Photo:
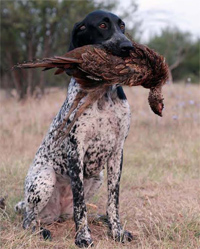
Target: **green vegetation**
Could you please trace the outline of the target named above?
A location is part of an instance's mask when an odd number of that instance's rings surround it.
[[[1,77],[3,77],[3,87],[16,87],[19,98],[22,99],[26,94],[30,95],[43,93],[45,85],[52,85],[55,81],[52,77],[52,72],[42,73],[39,71],[30,70],[24,71],[16,70],[12,72],[7,71],[14,65],[20,62],[26,61],[30,61],[36,58],[42,58],[55,55],[61,55],[67,52],[73,27],[76,22],[82,20],[86,15],[88,13],[96,9],[101,9],[112,10],[117,3],[117,1],[101,1],[101,2],[92,0],[78,1],[69,0],[69,1],[62,0],[50,1],[36,0],[38,1],[20,0],[18,1],[1,1],[1,34],[2,38],[1,45]],[[66,75],[61,81],[66,83]]]
[[[195,83],[199,82],[199,76],[200,70],[199,66],[200,46],[200,40],[193,41],[190,32],[183,32],[177,29],[165,28],[167,29],[162,30],[161,34],[155,36],[151,38],[148,44],[149,47],[153,48],[160,53],[164,55],[172,73],[174,80],[180,80],[182,79],[190,82]]]

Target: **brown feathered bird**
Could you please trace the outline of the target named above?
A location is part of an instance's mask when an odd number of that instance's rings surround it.
[[[68,69],[73,76],[80,85],[81,90],[77,95],[69,111],[62,124],[58,127],[60,131],[64,128],[67,121],[72,112],[76,109],[81,99],[86,96],[84,103],[79,108],[75,115],[73,121],[68,126],[65,132],[65,136],[69,133],[74,123],[77,119],[84,111],[85,109],[99,98],[105,94],[109,86],[114,85],[123,85],[134,86],[141,85],[146,88],[150,89],[148,100],[151,108],[155,114],[162,116],[162,111],[164,107],[162,93],[162,87],[165,83],[168,77],[168,67],[163,57],[148,47],[132,41],[134,49],[130,51],[129,56],[123,57],[116,56],[107,51],[100,45],[88,45],[74,49],[62,56],[55,56],[52,58],[46,58],[36,62],[20,64],[17,65],[13,68],[36,68],[40,67],[46,69],[57,68],[55,74],[59,74],[64,72]]]

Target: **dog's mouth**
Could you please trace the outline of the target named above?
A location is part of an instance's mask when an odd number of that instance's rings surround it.
[[[114,53],[113,54],[120,57],[128,57],[130,54],[130,52],[133,48],[129,50],[123,49],[122,49],[119,51],[114,51]]]
[[[130,42],[125,42],[123,43],[122,43],[116,46],[112,45],[113,46],[106,46],[106,45],[104,46],[107,51],[112,54],[120,57],[128,57],[130,53],[130,50],[131,52],[134,48]]]

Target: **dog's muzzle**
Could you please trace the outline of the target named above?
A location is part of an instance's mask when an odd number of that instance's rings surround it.
[[[125,57],[129,55],[130,50],[134,49],[134,48],[131,41],[123,34],[114,34],[112,38],[103,43],[102,45],[107,49],[113,54],[119,56]]]
[[[131,49],[132,51],[133,47],[133,46],[131,42],[129,41],[123,41],[125,42],[121,42],[119,46],[119,48],[122,54],[127,54],[128,55]]]

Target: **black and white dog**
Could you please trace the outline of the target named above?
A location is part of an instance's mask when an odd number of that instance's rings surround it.
[[[128,133],[130,122],[130,111],[128,102],[122,88],[123,87],[111,86],[108,92],[85,111],[76,122],[67,138],[57,147],[55,138],[57,131],[54,129],[62,122],[79,90],[79,86],[76,81],[72,77],[68,90],[68,95],[61,109],[53,121],[47,134],[37,152],[33,162],[30,167],[25,182],[25,195],[24,200],[18,203],[15,208],[18,210],[24,209],[24,214],[23,227],[27,228],[32,224],[39,222],[47,224],[59,220],[61,216],[71,217],[74,213],[74,218],[76,226],[76,234],[75,243],[80,247],[88,247],[92,242],[90,231],[87,221],[86,201],[93,196],[102,184],[103,176],[103,169],[107,164],[108,184],[108,193],[107,216],[110,231],[114,239],[119,241],[132,240],[132,235],[128,232],[123,230],[119,218],[119,188],[122,169],[123,153],[123,148],[125,139]],[[132,48],[132,44],[124,34],[125,30],[125,24],[119,17],[111,13],[99,10],[91,13],[82,21],[76,24],[73,29],[71,42],[69,50],[88,44],[102,44],[114,54],[121,56],[126,55]],[[70,115],[70,120],[72,120],[76,110]]]

